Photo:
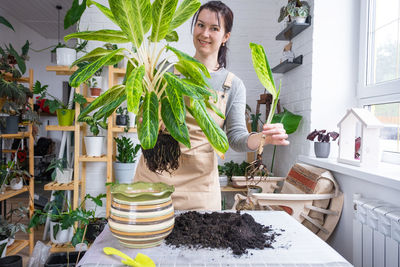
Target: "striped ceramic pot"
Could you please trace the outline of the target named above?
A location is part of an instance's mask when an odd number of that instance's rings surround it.
[[[112,233],[120,242],[122,246],[133,248],[145,248],[157,246],[171,233],[174,225],[174,209],[172,203],[171,195],[174,191],[174,187],[163,183],[153,183],[138,182],[131,184],[120,184],[114,185],[111,189],[112,198],[110,218],[108,222]]]

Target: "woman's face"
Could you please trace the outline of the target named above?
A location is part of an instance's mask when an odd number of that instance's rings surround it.
[[[230,33],[225,33],[224,22],[223,18],[218,19],[218,14],[212,11],[207,9],[203,9],[199,14],[193,31],[193,42],[196,49],[196,53],[204,57],[214,54],[218,55],[218,51],[221,45],[229,39]]]

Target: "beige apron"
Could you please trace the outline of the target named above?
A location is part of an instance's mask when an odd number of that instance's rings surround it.
[[[221,210],[221,196],[218,171],[218,162],[217,155],[199,126],[189,112],[187,112],[186,121],[189,132],[191,147],[190,149],[180,143],[181,155],[179,159],[179,168],[171,174],[164,172],[160,175],[150,171],[145,164],[144,158],[142,155],[139,161],[135,176],[134,181],[157,182],[161,182],[175,186],[175,191],[172,195],[175,210]],[[224,92],[218,92],[218,102],[214,104],[225,114],[227,101],[229,93],[226,91],[230,89],[232,84],[233,74],[229,72],[223,86]],[[222,128],[225,121],[212,111],[208,110],[211,115],[218,125]]]

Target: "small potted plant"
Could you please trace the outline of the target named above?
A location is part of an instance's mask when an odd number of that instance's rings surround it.
[[[124,132],[128,132],[129,131],[131,119],[128,113],[128,111],[126,107],[119,107],[116,112],[117,113],[116,120],[116,125],[119,126],[125,126],[124,131]],[[133,114],[132,112],[131,114]]]
[[[49,85],[41,85],[40,81],[36,81],[34,88],[34,94],[40,94],[39,100],[45,99],[45,103],[44,105],[49,107],[50,112],[52,113],[56,112],[59,125],[62,126],[69,126],[73,124],[75,113],[75,109],[70,109],[67,107],[72,106],[72,103],[64,104],[64,102],[49,93],[47,89]],[[75,93],[73,100],[73,102],[79,103],[81,106],[87,102],[83,95]],[[52,100],[45,98],[51,96]]]
[[[287,5],[282,7],[280,11],[280,15],[278,19],[278,23],[279,22],[283,21],[286,17],[289,23],[293,21],[293,19],[298,23],[305,23],[306,19],[309,14],[310,8],[309,4],[305,1],[293,0],[289,0]]]
[[[92,78],[87,81],[89,81],[88,86],[90,90],[90,93],[91,97],[96,97],[100,96],[101,92],[101,88],[99,87],[98,82],[96,77],[92,77]]]
[[[123,136],[118,138],[114,138],[115,142],[116,140],[118,154],[116,158],[118,160],[114,164],[114,168],[115,178],[118,183],[132,183],[135,172],[136,164],[136,160],[137,154],[140,149],[140,144],[134,145],[132,141],[128,138]]]
[[[66,166],[67,164],[66,159],[64,158],[59,158],[57,159],[53,159],[50,164],[46,170],[47,171],[51,171],[52,169],[52,173],[51,175],[52,179],[61,184],[63,183],[67,183],[71,182],[73,173],[73,169]]]
[[[314,131],[309,134],[308,133],[307,139],[311,141],[314,141],[317,136],[317,140],[318,141],[314,142],[314,148],[315,154],[317,158],[326,158],[329,156],[330,150],[330,140],[332,137],[332,141],[337,141],[335,140],[339,137],[339,133],[332,131],[334,132],[328,132],[325,130],[314,130]]]
[[[228,178],[226,174],[225,173],[226,167],[223,165],[218,165],[219,179],[220,186],[223,187],[228,186]]]
[[[98,136],[100,132],[99,126],[100,128],[107,129],[108,127],[106,119],[106,118],[102,120],[98,119],[97,116],[98,113],[95,113],[93,116],[87,115],[81,120],[83,121],[89,125],[89,128],[90,132],[94,135],[90,136],[86,136],[84,137],[85,145],[87,156],[97,157],[102,155],[103,153],[102,147],[103,149],[104,136]]]
[[[4,257],[6,252],[6,248],[14,243],[15,238],[15,234],[20,231],[27,233],[27,225],[20,222],[27,216],[28,212],[27,208],[19,204],[19,207],[11,210],[7,212],[6,216],[0,218],[0,253],[1,257]],[[16,223],[10,221],[14,216],[18,218]]]
[[[69,47],[67,45],[59,43],[55,46],[56,55],[56,59],[57,65],[69,66],[76,60],[77,56],[78,53],[81,52],[85,51],[86,46],[88,42],[89,41],[85,41],[80,43],[78,41],[75,46]]]
[[[9,174],[10,188],[14,190],[18,190],[22,189],[24,180],[32,177],[30,173],[26,170],[22,168],[21,167],[19,163],[15,162],[9,162],[10,169],[9,170]]]

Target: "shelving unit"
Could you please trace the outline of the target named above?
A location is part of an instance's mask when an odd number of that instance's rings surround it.
[[[293,59],[293,62],[288,62],[290,61],[286,60],[273,68],[272,67],[272,72],[275,73],[285,73],[301,65],[302,63],[303,55],[301,55]]]
[[[116,148],[114,138],[117,133],[123,133],[125,128],[115,126],[115,120],[116,116],[115,111],[108,119],[107,145],[107,178],[106,182],[109,183],[113,182],[113,163],[116,159]],[[109,66],[108,73],[108,84],[110,88],[118,83],[118,79],[122,79],[125,75],[126,69],[116,68]],[[107,190],[106,195],[107,193],[106,204],[106,217],[109,217],[110,213],[111,201],[111,197],[110,186],[107,186]],[[137,132],[137,128],[130,128],[128,132],[131,133]]]
[[[311,25],[311,16],[308,16],[305,22],[306,23],[302,23],[292,22],[276,36],[275,40],[289,41],[302,32]],[[272,67],[272,72],[275,73],[285,73],[301,65],[302,65],[303,55],[299,55],[290,62],[286,60],[282,62],[278,65],[273,68]]]
[[[0,194],[0,201],[5,201],[10,198],[18,195],[25,192],[29,191],[29,218],[33,217],[34,207],[34,138],[32,132],[32,124],[28,124],[28,132],[20,132],[16,134],[0,134],[0,139],[20,139],[29,138],[28,145],[28,152],[29,172],[32,176],[29,180],[29,184],[21,189],[17,190],[8,189],[2,194]],[[33,251],[34,245],[34,229],[31,229],[28,240],[15,240],[11,246],[7,248],[6,255],[13,255],[17,253],[29,245],[29,251],[30,255]],[[32,92],[33,88],[33,69],[29,69],[29,76],[17,79],[17,82],[29,84],[29,88]],[[4,152],[9,153],[18,152],[13,150],[6,150]],[[31,97],[29,100],[29,104],[33,106],[33,100]],[[9,80],[12,80],[11,76]]]
[[[305,23],[299,23],[295,22],[295,21],[291,23],[277,35],[275,39],[285,41],[285,40],[289,41],[292,39],[311,25],[311,16],[308,16]]]

